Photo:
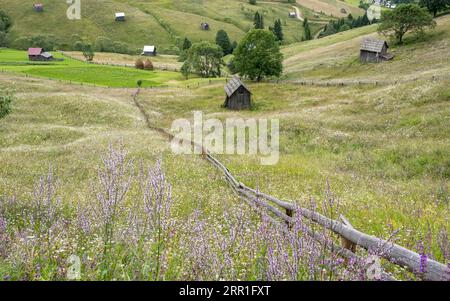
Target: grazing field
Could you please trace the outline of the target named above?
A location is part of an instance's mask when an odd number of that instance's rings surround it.
[[[80,256],[82,280],[366,280],[365,251],[357,250],[363,260],[344,262],[303,234],[311,228],[328,242],[338,242],[338,237],[323,233],[302,219],[296,220],[291,231],[272,225],[266,216],[237,197],[229,187],[221,174],[200,156],[173,154],[166,136],[148,126],[170,130],[173,121],[181,118],[191,120],[195,111],[202,111],[204,120],[214,117],[222,121],[230,117],[279,119],[280,125],[280,160],[275,166],[263,166],[255,155],[216,155],[239,180],[249,186],[304,207],[310,207],[336,220],[341,213],[359,230],[391,241],[444,263],[449,262],[450,200],[450,85],[448,47],[450,40],[449,17],[441,17],[435,30],[426,40],[415,40],[409,35],[405,45],[393,47],[395,60],[381,64],[362,65],[356,59],[361,36],[375,36],[375,26],[360,28],[321,39],[283,47],[286,81],[247,83],[253,95],[254,107],[248,111],[233,112],[224,109],[224,79],[183,81],[178,73],[161,71],[147,72],[124,67],[99,66],[65,58],[62,62],[30,64],[24,51],[0,50],[0,91],[11,90],[15,96],[11,113],[0,120],[0,280],[67,280],[67,260],[72,255]],[[384,85],[305,86],[293,83],[297,79],[385,79],[389,76],[396,79],[418,79]],[[383,268],[400,280],[421,280],[421,271],[410,273],[383,260]],[[99,60],[132,60],[127,56],[104,54]],[[137,79],[143,79],[145,86],[160,86],[154,89],[143,89],[135,96]],[[95,83],[101,87],[80,85],[75,82]]]
[[[107,37],[114,41],[123,42],[127,44],[130,51],[138,53],[144,45],[156,45],[161,53],[173,53],[177,51],[180,41],[186,37],[194,41],[207,40],[213,42],[218,29],[225,29],[233,40],[239,40],[247,30],[253,27],[253,17],[256,10],[264,14],[266,28],[273,25],[274,21],[279,18],[283,23],[287,44],[300,41],[303,34],[300,20],[288,18],[288,12],[292,10],[290,4],[275,2],[262,2],[255,6],[249,4],[245,1],[232,0],[228,1],[213,0],[209,1],[170,1],[114,0],[86,1],[82,2],[81,20],[72,21],[67,19],[66,12],[68,7],[64,1],[56,0],[49,0],[44,3],[44,11],[40,13],[33,12],[33,1],[0,0],[0,7],[15,20],[11,30],[11,40],[26,36],[31,36],[44,33],[54,35],[62,46],[69,48],[74,42],[72,36],[76,34],[93,41],[98,37]],[[125,12],[126,16],[126,22],[115,22],[114,15],[118,11]],[[204,31],[200,30],[200,22],[209,22],[212,30]],[[320,30],[321,24],[311,23],[311,29],[314,34]],[[330,18],[326,16],[320,16],[314,20],[325,21]],[[308,17],[311,11],[305,8],[304,12]]]
[[[7,49],[0,49],[0,70],[14,72],[18,72],[33,76],[68,81],[76,83],[88,83],[102,86],[117,87],[137,87],[137,80],[142,80],[142,87],[148,87],[166,85],[171,82],[181,82],[183,79],[180,73],[172,71],[144,71],[126,67],[104,66],[82,62],[65,57],[58,53],[55,54],[55,58],[60,58],[64,61],[42,62],[33,63],[28,61],[27,53],[24,51],[19,51]]]
[[[346,2],[337,0],[297,0],[296,2],[300,5],[309,9],[317,13],[321,13],[325,14],[329,16],[340,17],[346,17],[350,13],[354,16],[362,15],[364,12],[362,9],[358,8],[358,5],[354,5],[353,1],[348,4]]]

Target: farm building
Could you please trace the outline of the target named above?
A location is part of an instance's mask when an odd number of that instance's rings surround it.
[[[29,48],[28,50],[28,54],[29,60],[34,61],[48,61],[53,60],[53,55],[48,52],[45,52],[45,50],[41,48]]]
[[[43,4],[39,3],[37,3],[33,5],[34,11],[38,12],[42,12],[43,10]]]
[[[208,23],[204,22],[202,23],[201,24],[201,29],[204,30],[210,30],[210,27]]]
[[[390,60],[394,57],[392,54],[386,53],[389,47],[386,41],[370,38],[364,38],[361,44],[360,53],[360,60],[362,63],[369,62],[378,62]]]
[[[289,17],[294,18],[298,17],[297,16],[296,12],[289,12]]]
[[[237,76],[234,76],[225,86],[226,99],[224,105],[227,109],[236,110],[251,109],[251,97],[252,93],[250,91]]]
[[[115,21],[125,21],[125,13],[123,12],[119,12],[115,13]]]
[[[156,56],[157,53],[156,46],[144,46],[144,47],[143,51],[141,55],[148,56]]]

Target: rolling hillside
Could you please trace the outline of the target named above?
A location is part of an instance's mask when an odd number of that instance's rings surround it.
[[[70,21],[66,16],[67,5],[65,1],[55,0],[43,0],[44,12],[38,13],[33,11],[33,1],[0,0],[0,8],[12,16],[14,23],[11,32],[11,41],[20,37],[41,34],[54,34],[62,44],[72,45],[71,35],[76,34],[87,37],[92,40],[100,36],[105,36],[113,40],[127,43],[130,49],[138,51],[145,44],[153,44],[159,46],[160,52],[173,53],[175,45],[186,36],[193,41],[207,40],[214,41],[216,33],[220,28],[226,30],[232,40],[238,40],[252,27],[254,14],[257,10],[264,15],[266,28],[273,25],[274,21],[280,17],[284,28],[285,38],[287,44],[301,41],[303,33],[300,20],[288,17],[288,13],[293,10],[292,4],[277,2],[258,2],[258,5],[251,5],[244,1],[233,0],[229,1],[210,0],[206,1],[195,0],[179,1],[110,0],[82,1],[81,10],[81,20]],[[126,12],[126,22],[115,22],[114,13],[121,11]],[[208,22],[212,28],[208,31],[202,31],[199,24],[203,22]],[[320,23],[311,23],[313,33],[318,31],[324,25]],[[313,18],[319,22],[327,21],[329,16],[321,15]],[[305,8],[301,8],[303,16],[311,16],[312,12]]]

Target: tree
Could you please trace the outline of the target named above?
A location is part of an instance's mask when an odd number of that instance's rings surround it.
[[[282,64],[283,56],[280,51],[279,46],[275,39],[274,35],[270,32],[259,29],[249,31],[239,44],[234,53],[235,57],[233,62],[236,70],[243,76],[248,76],[250,79],[260,81],[265,77],[270,76],[275,76],[279,77],[282,73]]]
[[[83,50],[82,48],[83,55],[88,62],[92,61],[95,55],[94,50],[93,52],[92,45],[90,43],[86,42],[87,43],[83,43]]]
[[[8,32],[12,24],[12,20],[4,11],[0,10],[0,31],[4,32]]]
[[[256,0],[249,0],[249,4],[254,5],[256,5]]]
[[[306,16],[303,22],[303,26],[304,32],[303,40],[311,40],[312,38],[311,30],[310,28],[308,18],[307,20]]]
[[[443,10],[446,9],[447,6],[450,6],[450,0],[420,0],[419,3],[420,6],[425,7],[427,8],[430,13],[433,13],[433,16],[436,17],[438,12]]]
[[[385,35],[392,36],[396,39],[398,43],[402,43],[404,35],[409,32],[422,33],[425,27],[433,28],[437,24],[433,21],[432,16],[428,13],[426,9],[422,8],[415,4],[401,4],[392,10],[382,10],[381,22],[378,28],[379,32]]]
[[[216,37],[216,44],[220,46],[225,56],[231,53],[232,53],[232,49],[230,40],[228,34],[222,29],[218,31]]]
[[[189,49],[190,47],[191,49],[192,43],[186,36],[183,42],[182,49],[182,51],[185,51]]]
[[[181,68],[181,70],[180,70],[183,76],[187,79],[188,79],[190,74],[191,74],[192,70],[192,66],[191,65],[188,61],[185,61]]]
[[[271,30],[275,36],[277,41],[281,41],[280,42],[284,40],[284,38],[281,21],[280,19],[277,19],[274,24],[274,26]]]
[[[223,53],[222,49],[217,45],[205,41],[203,42],[196,43],[189,49],[186,63],[185,61],[186,66],[184,70],[189,66],[190,70],[197,72],[200,76],[205,77],[215,77],[221,75],[221,68],[224,64],[222,59]]]
[[[264,29],[264,23],[263,16],[257,11],[254,16],[254,28],[257,29]]]

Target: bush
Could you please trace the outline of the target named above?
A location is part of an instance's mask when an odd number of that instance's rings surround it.
[[[152,62],[148,59],[146,59],[143,64],[143,68],[144,70],[148,70],[150,71],[154,70],[154,67]]]
[[[138,58],[135,62],[135,67],[138,69],[144,69],[144,63],[142,59]]]
[[[6,116],[6,115],[10,113],[11,109],[11,104],[13,100],[13,95],[11,91],[0,88],[0,119]]]

